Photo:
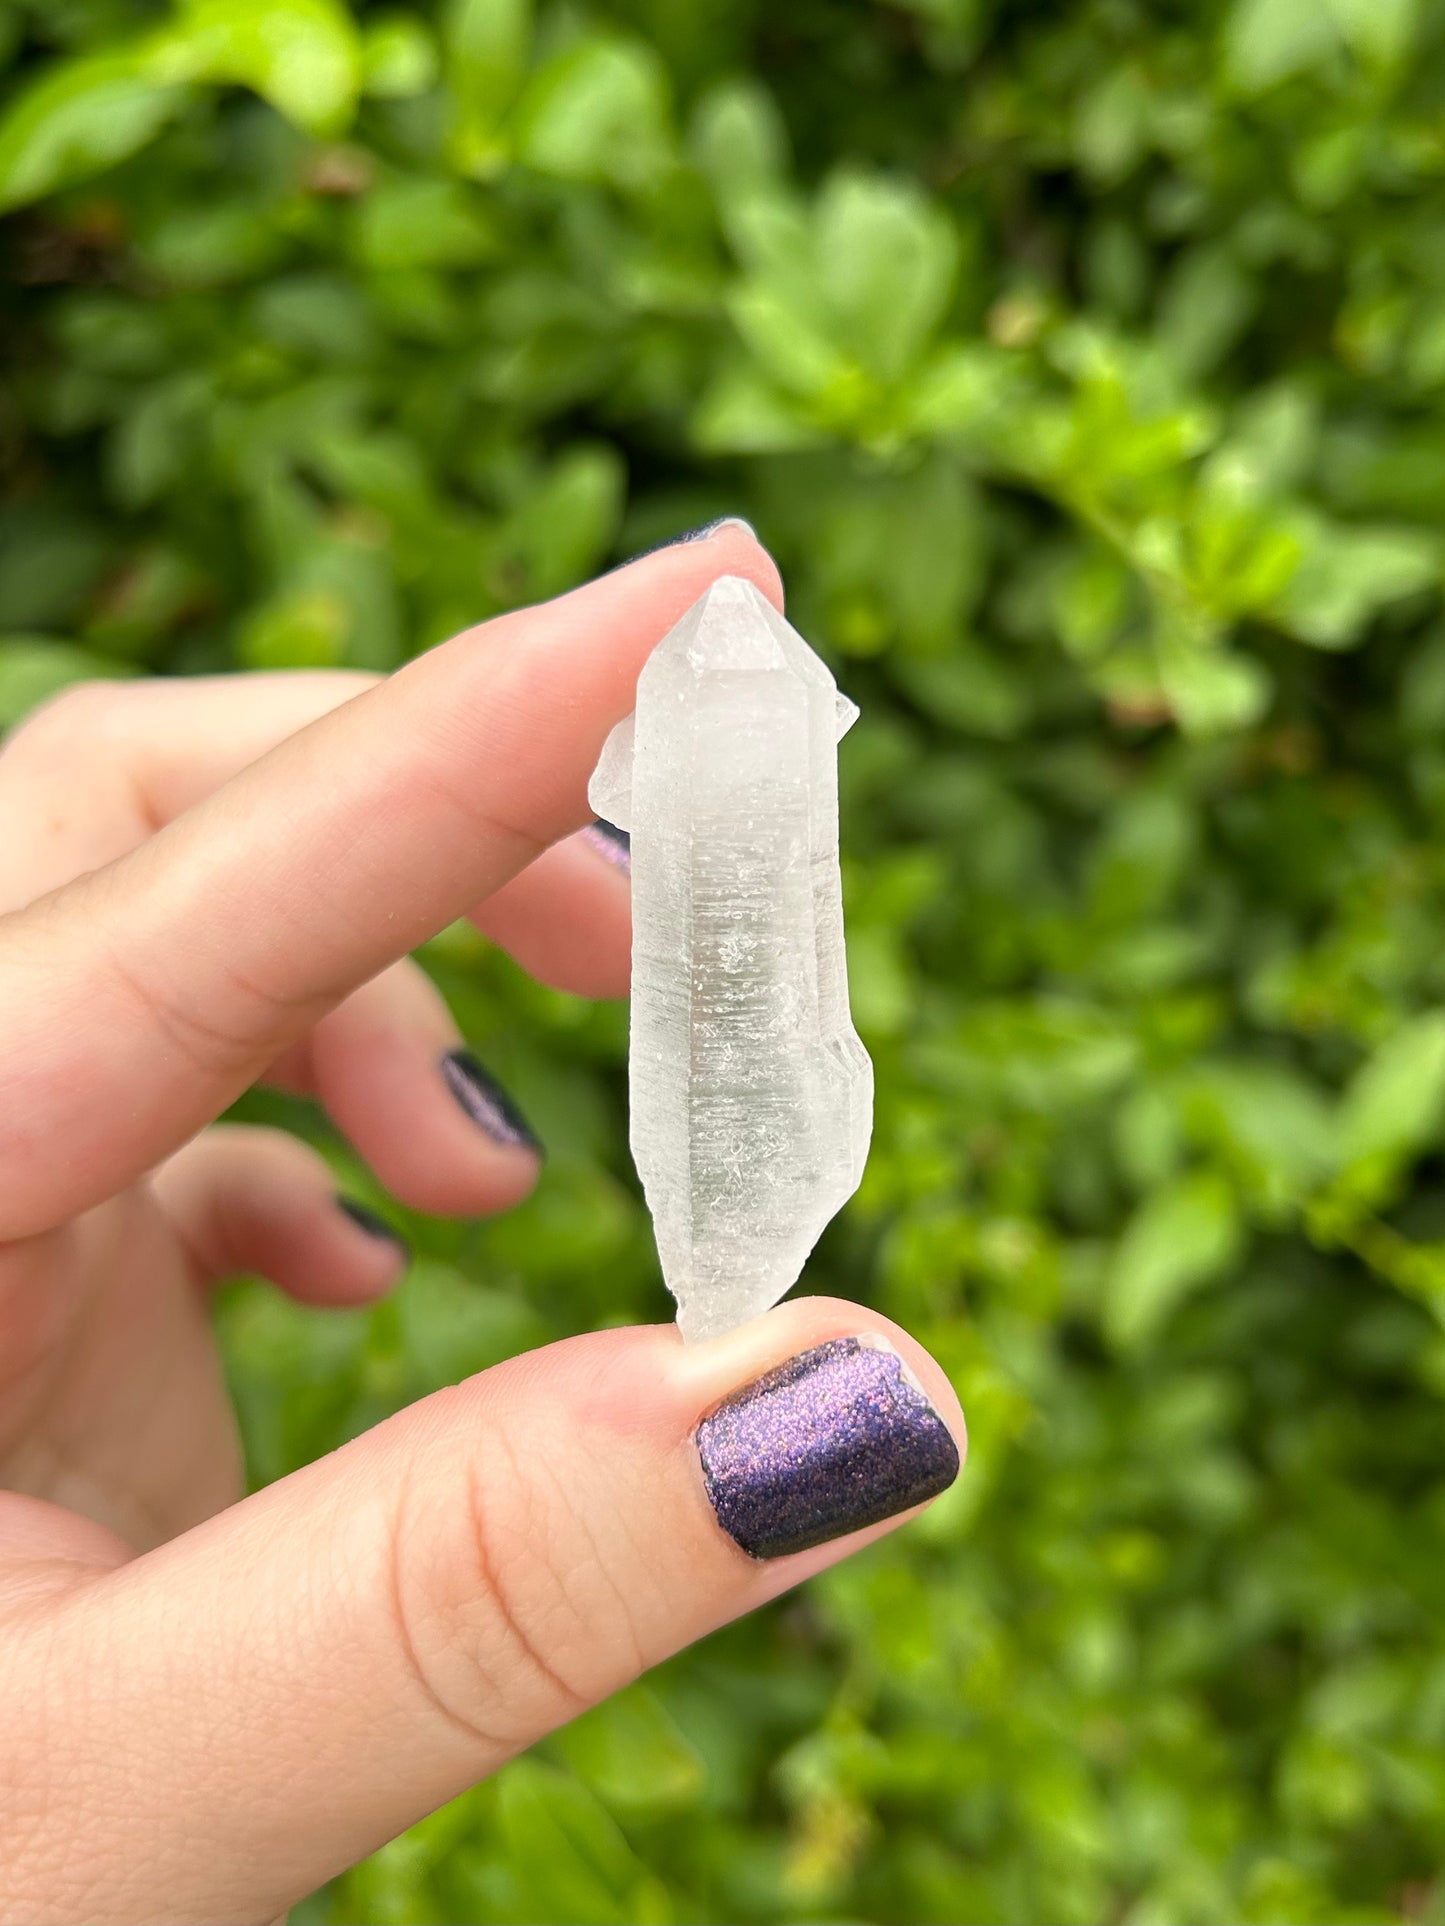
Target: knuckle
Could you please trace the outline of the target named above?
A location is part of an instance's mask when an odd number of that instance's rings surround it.
[[[507,812],[498,809],[494,800],[473,794],[465,780],[449,776],[440,767],[418,772],[414,780],[415,790],[434,810],[452,816],[461,832],[474,841],[486,841],[510,846],[518,869],[524,867],[544,852],[550,839],[538,833],[535,826],[513,820]]]
[[[392,1598],[396,1629],[406,1661],[424,1695],[449,1724],[500,1757],[508,1755],[636,1676],[645,1663],[628,1604],[629,1590],[610,1573],[563,1480],[501,1439],[492,1438],[484,1469],[471,1460],[462,1504],[450,1503],[446,1519],[428,1518],[426,1504],[402,1501],[395,1526]]]
[[[111,975],[122,1002],[195,1072],[208,1078],[233,1072],[249,1061],[253,1045],[228,1028],[216,1023],[166,986],[153,981],[147,973],[112,959]]]
[[[318,998],[295,999],[260,982],[232,964],[214,994],[206,1003],[191,990],[163,978],[151,967],[129,961],[116,950],[108,959],[108,971],[122,1003],[199,1075],[207,1079],[232,1077],[255,1069],[257,1061],[306,1031],[323,1011],[324,1003]]]
[[[129,694],[122,683],[97,678],[71,683],[35,708],[8,738],[7,747],[60,747],[87,742],[105,734]]]

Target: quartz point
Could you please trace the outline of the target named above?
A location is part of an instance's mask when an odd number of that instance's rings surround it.
[[[859,712],[837,689],[825,664],[752,583],[725,576],[711,586],[655,648],[639,676],[635,711],[609,735],[588,791],[595,812],[631,835],[633,936],[629,1139],[653,1219],[661,1266],[688,1341],[718,1336],[769,1308],[790,1289],[822,1230],[860,1182],[871,1135],[873,1068],[849,1014],[839,863],[836,743]]]

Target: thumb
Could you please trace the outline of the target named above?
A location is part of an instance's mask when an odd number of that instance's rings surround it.
[[[271,1918],[386,1839],[671,1652],[794,1585],[948,1486],[958,1469],[963,1419],[940,1368],[900,1330],[860,1307],[820,1298],[788,1304],[719,1341],[684,1349],[671,1327],[617,1330],[566,1341],[449,1388],[166,1546],[69,1590],[7,1652],[20,1700],[0,1713],[34,1767],[24,1776],[7,1917],[236,1921]]]

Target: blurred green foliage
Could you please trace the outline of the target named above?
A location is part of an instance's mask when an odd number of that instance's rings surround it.
[[[787,571],[794,615],[865,708],[842,753],[855,1008],[878,1067],[878,1136],[862,1195],[824,1240],[809,1281],[876,1304],[917,1331],[955,1376],[973,1425],[969,1474],[924,1522],[757,1621],[727,1631],[420,1827],[310,1903],[306,1921],[1445,1922],[1445,621],[1445,7],[1440,0],[1039,0],[788,0],[468,0],[348,9],[336,0],[0,0],[6,343],[0,406],[0,720],[75,676],[337,662],[385,667],[487,613],[552,593],[649,542],[728,510],[752,517]],[[309,1315],[256,1289],[230,1301],[225,1332],[257,1477],[271,1478],[431,1387],[559,1333],[666,1312],[623,1142],[625,1015],[536,988],[472,937],[446,932],[429,954],[473,1041],[518,1091],[552,1150],[537,1197],[495,1225],[408,1224],[423,1255],[398,1301],[369,1314]]]

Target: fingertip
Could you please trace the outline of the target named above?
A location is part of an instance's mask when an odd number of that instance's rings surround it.
[[[534,1189],[540,1169],[541,1149],[517,1104],[504,1087],[462,1043],[443,998],[414,962],[406,962],[385,972],[325,1017],[312,1033],[310,1053],[316,1091],[335,1124],[350,1140],[383,1189],[413,1210],[446,1217],[471,1218],[512,1208]]]
[[[544,1153],[541,1142],[509,1089],[466,1047],[455,1047],[442,1054],[438,1067],[441,1079],[461,1115],[482,1134],[490,1149],[510,1165],[516,1179],[526,1176],[528,1190],[536,1180]]]
[[[410,1242],[378,1213],[358,1200],[338,1193],[333,1208],[345,1226],[349,1247],[347,1268],[338,1274],[342,1294],[351,1302],[368,1302],[387,1294],[409,1270],[413,1255]]]
[[[752,525],[740,518],[727,518],[715,528],[709,541],[730,564],[717,572],[743,575],[753,581],[781,613],[785,605],[785,591],[780,569]]]
[[[471,920],[534,977],[556,989],[590,998],[619,998],[628,994],[631,938],[630,891],[620,845],[593,828],[586,828],[554,845],[474,911]]]
[[[694,1435],[707,1500],[721,1529],[750,1559],[769,1565],[779,1560],[785,1583],[849,1555],[932,1503],[957,1480],[967,1446],[961,1411],[943,1372],[925,1350],[890,1321],[835,1300],[804,1300],[731,1335],[772,1361],[705,1412]]]
[[[600,817],[579,832],[579,839],[600,858],[613,872],[630,879],[631,869],[631,833]]]
[[[152,1181],[155,1194],[195,1258],[200,1283],[252,1272],[266,1278],[297,1301],[324,1307],[370,1302],[394,1286],[411,1255],[403,1237],[367,1206],[336,1194],[331,1170],[316,1149],[278,1130],[248,1125],[214,1126],[159,1169]]]
[[[869,1336],[898,1354],[907,1374],[911,1375],[952,1435],[958,1451],[960,1467],[966,1459],[968,1443],[966,1415],[954,1385],[942,1364],[911,1331],[872,1309],[864,1310],[862,1323],[859,1318],[860,1307],[843,1300],[825,1297],[798,1301],[826,1306],[830,1324],[846,1323],[860,1334]]]
[[[681,561],[687,572],[699,576],[698,594],[706,583],[725,575],[741,576],[753,582],[781,613],[784,608],[785,594],[780,570],[752,525],[741,517],[727,516],[708,526],[695,537],[666,545],[641,561],[655,563],[666,557]]]
[[[895,1352],[955,1440],[962,1462],[967,1450],[967,1422],[957,1394],[941,1364],[910,1332],[878,1311],[848,1300],[821,1295],[789,1299],[719,1337],[687,1345],[678,1340],[674,1370],[693,1396],[721,1398],[732,1388],[836,1339],[854,1339]]]
[[[519,1146],[500,1148],[489,1156],[485,1166],[467,1179],[458,1178],[449,1188],[439,1184],[432,1194],[433,1201],[417,1206],[439,1216],[461,1219],[500,1216],[518,1207],[530,1197],[540,1181],[544,1162],[543,1152]]]

